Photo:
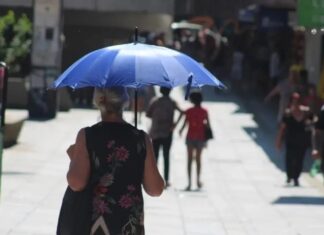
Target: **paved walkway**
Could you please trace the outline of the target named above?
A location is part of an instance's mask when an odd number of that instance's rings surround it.
[[[275,154],[280,161],[282,154],[275,151],[270,152],[264,150],[273,148],[267,131],[262,131],[253,119],[253,115],[248,113],[234,102],[222,97],[216,102],[205,102],[204,106],[208,108],[215,136],[203,154],[202,177],[204,184],[203,190],[187,192],[182,190],[186,185],[186,151],[183,137],[179,137],[177,132],[174,136],[174,143],[171,154],[171,187],[159,198],[145,197],[145,215],[146,231],[148,235],[269,235],[324,235],[324,195],[321,191],[321,185],[314,186],[304,175],[301,181],[301,187],[288,187],[284,184],[285,175],[270,159],[266,153]],[[17,145],[4,150],[2,188],[0,206],[0,235],[40,235],[55,234],[56,223],[63,194],[66,187],[65,173],[68,167],[68,158],[64,151],[73,140],[79,128],[96,122],[99,118],[97,111],[91,110],[74,109],[68,112],[60,112],[55,120],[43,121],[26,121]],[[140,128],[147,129],[149,121],[143,118]],[[171,94],[181,101],[183,95],[175,91]],[[132,113],[126,113],[126,119],[132,120]],[[188,103],[182,102],[180,106],[187,107]],[[162,160],[158,166],[163,169]]]

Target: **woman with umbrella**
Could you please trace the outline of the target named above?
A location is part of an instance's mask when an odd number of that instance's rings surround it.
[[[91,187],[90,199],[92,205],[91,210],[89,210],[91,222],[90,230],[87,234],[96,234],[101,231],[104,234],[144,234],[144,223],[142,185],[146,193],[152,196],[160,196],[164,187],[164,182],[157,168],[152,144],[147,134],[137,129],[126,122],[123,118],[123,109],[129,100],[125,88],[119,87],[105,89],[96,88],[94,95],[94,102],[99,109],[103,120],[90,127],[82,128],[77,135],[76,142],[69,147],[67,151],[71,161],[67,176],[68,183],[71,189],[75,191],[81,191],[87,187]]]
[[[170,49],[163,47],[142,44],[137,42],[135,32],[135,43],[117,45],[99,49],[89,53],[72,64],[54,83],[52,87],[57,88],[69,86],[74,89],[85,87],[95,87],[95,102],[101,111],[102,121],[91,127],[81,129],[77,137],[76,143],[67,150],[71,160],[68,176],[69,185],[75,190],[94,188],[91,195],[92,202],[91,211],[91,229],[94,234],[99,230],[112,234],[142,234],[144,230],[143,223],[143,200],[140,188],[141,183],[148,195],[157,196],[161,194],[164,186],[164,182],[157,169],[152,144],[146,134],[141,131],[137,130],[137,108],[135,104],[135,128],[124,122],[122,115],[123,106],[126,101],[124,87],[135,88],[135,100],[137,96],[137,89],[144,86],[157,85],[165,87],[187,86],[187,95],[191,87],[209,85],[224,88],[226,87],[208,71],[196,61],[186,55]],[[57,233],[60,234],[84,234],[85,229],[78,233]],[[78,219],[81,213],[77,213],[73,220]],[[80,222],[75,228],[80,230],[78,226],[85,224]],[[72,200],[73,205],[78,203]],[[80,194],[76,194],[77,200]]]

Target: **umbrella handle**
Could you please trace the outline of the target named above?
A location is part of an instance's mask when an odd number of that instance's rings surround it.
[[[135,45],[138,41],[138,28],[136,25],[134,32],[134,43]]]
[[[189,96],[192,83],[193,76],[191,73],[188,79],[188,83],[186,89],[185,100],[189,100],[188,99]]]
[[[137,128],[137,119],[138,115],[137,117],[138,109],[138,92],[137,88],[135,88],[134,99],[135,103],[134,101],[134,120],[135,128]]]

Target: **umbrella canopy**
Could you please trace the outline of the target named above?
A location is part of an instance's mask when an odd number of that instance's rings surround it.
[[[209,85],[224,88],[225,86],[212,74],[199,63],[190,57],[177,51],[164,47],[139,43],[129,43],[120,45],[112,46],[96,50],[82,57],[69,67],[53,84],[52,88],[58,88],[68,86],[74,89],[85,87],[100,87],[102,88],[116,86],[121,86],[135,88],[151,85],[157,85],[171,88],[177,86],[200,87],[204,85]]]

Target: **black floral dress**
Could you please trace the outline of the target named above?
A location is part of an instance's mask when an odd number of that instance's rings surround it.
[[[143,132],[126,123],[100,122],[93,126],[86,129],[87,146],[91,160],[91,179],[93,191],[92,202],[92,218],[91,235],[140,235],[144,234],[144,224],[143,201],[142,190],[141,186],[143,177],[144,166],[144,162],[146,154],[145,145],[145,140]]]

